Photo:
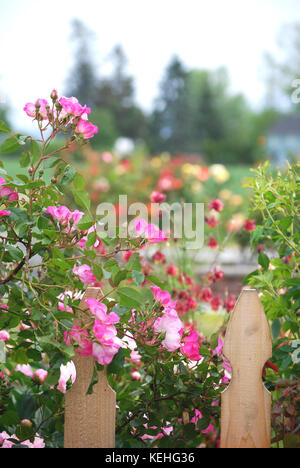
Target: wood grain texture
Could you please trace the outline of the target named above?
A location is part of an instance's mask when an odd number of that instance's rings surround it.
[[[271,437],[271,396],[264,386],[262,380],[262,370],[266,361],[272,356],[272,341],[269,326],[256,290],[250,289],[242,291],[232,315],[227,329],[223,351],[226,358],[230,361],[232,368],[232,379],[230,385],[221,395],[221,448],[269,448]]]
[[[64,448],[114,448],[115,442],[115,424],[116,402],[116,395],[107,382],[105,371],[99,373],[99,381],[94,387],[94,393],[91,395],[86,395],[93,373],[94,367],[94,360],[91,356],[87,357],[83,357],[76,355],[73,360],[75,364],[77,373],[76,381],[70,390],[66,393],[65,412]],[[99,288],[88,288],[85,293],[80,305],[81,309],[86,309],[85,299],[92,297],[97,299],[101,299],[102,293]]]

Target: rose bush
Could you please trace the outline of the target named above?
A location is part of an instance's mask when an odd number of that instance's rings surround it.
[[[261,291],[261,299],[268,319],[270,320],[273,338],[273,371],[267,371],[266,375],[267,385],[272,392],[273,404],[272,426],[273,430],[273,441],[276,446],[295,447],[300,447],[300,433],[299,429],[300,417],[300,326],[299,322],[300,306],[300,280],[299,276],[300,262],[299,228],[300,210],[300,163],[277,173],[269,169],[267,164],[255,170],[254,177],[249,180],[249,185],[253,190],[252,210],[255,216],[261,218],[260,222],[251,233],[251,245],[259,252],[258,261],[260,267],[245,279],[245,283],[250,284]]]
[[[222,339],[228,312],[234,308],[235,298],[230,295],[224,298],[213,295],[212,284],[223,279],[223,273],[217,264],[217,254],[228,238],[219,243],[211,233],[217,227],[212,218],[223,211],[223,203],[216,197],[211,198],[206,220],[209,231],[205,243],[216,252],[215,259],[201,279],[194,281],[185,246],[176,240],[172,241],[159,227],[139,218],[134,224],[135,236],[122,237],[117,233],[113,238],[97,229],[97,223],[86,188],[85,178],[68,161],[73,145],[84,145],[98,130],[88,119],[90,109],[82,105],[74,98],[59,97],[55,89],[51,94],[51,104],[42,99],[26,104],[24,110],[38,128],[40,138],[13,134],[4,122],[0,122],[0,132],[10,134],[2,144],[1,151],[7,154],[21,149],[20,165],[29,171],[13,178],[1,167],[0,194],[0,367],[0,443],[4,447],[62,447],[63,443],[64,394],[76,379],[76,371],[72,358],[76,354],[94,357],[94,375],[87,392],[92,393],[99,372],[106,364],[109,381],[117,393],[117,447],[217,447],[219,439],[219,396],[230,377],[230,365],[222,356]],[[224,322],[218,332],[209,338],[201,335],[194,317],[203,307],[223,312]],[[80,306],[84,289],[89,285],[101,288],[103,294],[101,300],[87,299],[84,310]],[[149,200],[162,201],[167,197],[161,185],[149,195]],[[164,250],[172,243],[178,257],[170,262]],[[59,148],[52,146],[55,138],[64,140]],[[66,194],[72,194],[70,207],[65,206]],[[45,169],[53,171],[51,181],[45,177]],[[245,227],[244,232],[254,229],[254,224]]]

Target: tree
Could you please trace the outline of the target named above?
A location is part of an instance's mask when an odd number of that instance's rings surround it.
[[[189,137],[189,124],[188,120],[190,115],[188,111],[187,102],[187,89],[186,87],[187,73],[184,66],[178,57],[174,56],[171,60],[166,70],[160,86],[160,90],[159,95],[155,102],[154,109],[149,124],[149,132],[150,130],[149,142],[150,148],[155,151],[163,151],[167,150],[174,153],[186,150],[186,143]]]
[[[95,99],[96,106],[107,110],[113,115],[119,135],[128,137],[134,139],[143,138],[145,134],[146,124],[145,116],[142,110],[135,104],[135,94],[134,79],[126,72],[127,62],[126,56],[121,46],[117,45],[113,49],[110,55],[113,69],[111,74],[105,78],[100,78],[97,88]]]
[[[94,55],[92,42],[94,39],[94,33],[81,21],[75,18],[72,22],[72,27],[71,40],[74,47],[74,52],[75,62],[70,72],[67,82],[67,95],[76,96],[81,103],[91,106],[94,104],[96,88],[98,79],[95,70],[95,64],[93,59]]]

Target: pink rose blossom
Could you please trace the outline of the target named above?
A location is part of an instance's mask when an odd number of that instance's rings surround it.
[[[174,351],[180,347],[183,325],[182,321],[179,318],[175,309],[168,309],[165,313],[154,322],[153,329],[157,333],[165,332],[165,337],[163,341],[162,340],[162,345],[170,352]]]
[[[31,103],[26,103],[23,110],[25,111],[28,116],[34,118],[36,114],[36,108],[35,104]]]
[[[191,333],[187,336],[182,339],[184,343],[181,347],[181,352],[187,356],[187,357],[193,361],[197,361],[202,359],[202,357],[199,353],[199,336],[196,330],[191,330]]]
[[[5,187],[0,188],[0,197],[5,198],[3,197],[8,197],[8,201],[14,201],[18,200],[18,193],[16,192],[12,189],[8,187],[4,186]]]
[[[0,212],[0,217],[7,216],[8,216],[12,213],[9,211],[3,210],[1,211]]]
[[[119,322],[119,317],[116,313],[112,312],[107,315],[107,306],[93,298],[89,298],[85,301],[88,306],[90,310],[102,323],[102,324],[109,325]]]
[[[78,276],[81,282],[87,284],[93,284],[98,281],[97,280],[93,274],[89,265],[85,264],[82,265],[77,267],[74,267],[73,269],[73,273]]]
[[[209,210],[214,210],[218,212],[221,212],[223,209],[224,205],[222,201],[218,199],[213,199],[209,204]]]
[[[39,369],[34,372],[32,377],[33,379],[34,380],[39,383],[42,384],[44,383],[48,375],[48,372],[46,370],[42,369]]]
[[[165,308],[167,307],[174,308],[176,304],[176,302],[172,300],[169,292],[167,291],[163,291],[157,286],[151,286],[151,289],[153,293],[154,297],[154,299],[162,304]]]
[[[6,341],[10,340],[10,334],[5,330],[1,330],[0,333],[0,341]]]
[[[157,191],[154,191],[151,193],[150,200],[153,203],[161,203],[166,200],[166,195],[162,193]]]
[[[58,390],[65,394],[68,381],[71,380],[71,381],[73,385],[76,379],[76,369],[73,361],[71,361],[66,364],[68,365],[61,365],[60,368],[60,375],[59,382],[57,387],[57,391]]]
[[[33,375],[33,371],[30,365],[28,364],[26,364],[22,365],[18,364],[15,370],[22,373],[24,375],[28,377],[32,377]]]
[[[213,357],[215,355],[220,356],[222,355],[223,343],[222,339],[219,335],[218,342],[218,344],[216,348],[215,348],[212,353]]]
[[[80,133],[83,137],[85,139],[89,139],[93,137],[94,137],[95,134],[98,133],[98,127],[90,122],[85,121],[87,120],[81,119],[80,119],[75,129],[76,134],[77,133]]]
[[[87,331],[86,330],[82,330],[78,325],[74,325],[72,329],[73,330],[67,331],[64,333],[64,341],[68,347],[72,344],[73,340],[78,347],[74,350],[80,355],[86,357],[92,354],[92,342],[88,339],[89,335]]]

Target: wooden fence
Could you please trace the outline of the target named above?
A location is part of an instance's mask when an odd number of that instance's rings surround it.
[[[221,448],[270,448],[271,432],[271,395],[265,388],[262,381],[262,370],[265,363],[271,356],[272,350],[272,344],[269,326],[256,290],[247,289],[242,292],[231,316],[226,335],[223,352],[230,361],[233,371],[230,386],[221,394]],[[113,448],[115,444],[115,423],[116,397],[115,393],[108,384],[105,372],[99,372],[99,381],[94,387],[94,392],[91,396],[86,394],[94,369],[92,357],[86,358],[77,355],[74,360],[77,371],[77,380],[66,395],[65,424],[65,448]],[[86,308],[85,301],[88,297],[101,298],[101,290],[96,288],[88,288],[81,303],[81,308]]]

